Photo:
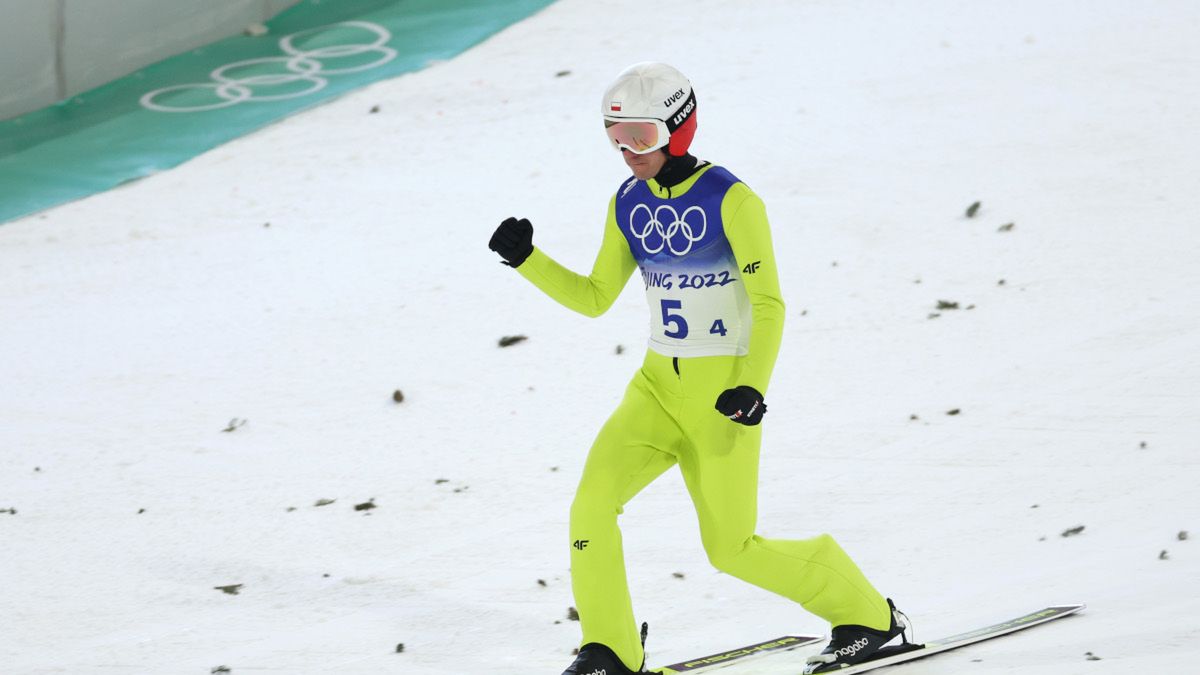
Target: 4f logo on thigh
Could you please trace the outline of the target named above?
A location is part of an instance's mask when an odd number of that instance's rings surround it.
[[[575,540],[573,544],[572,544],[575,549],[582,551],[587,547],[591,540]]]

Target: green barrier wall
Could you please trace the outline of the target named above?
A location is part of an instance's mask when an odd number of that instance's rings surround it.
[[[0,123],[0,223],[71,200],[77,199],[179,164],[207,150],[288,115],[371,82],[418,70],[432,61],[451,58],[493,34],[550,4],[553,0],[307,0],[268,21],[266,35],[233,37],[165,60],[130,75],[50,107]]]

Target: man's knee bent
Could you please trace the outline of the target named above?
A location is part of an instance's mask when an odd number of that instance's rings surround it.
[[[751,543],[754,537],[747,537],[742,539],[718,541],[710,540],[705,540],[704,545],[709,562],[716,569],[736,576],[735,572],[742,554]]]
[[[572,525],[586,523],[594,523],[598,521],[615,521],[616,517],[622,512],[622,508],[611,499],[604,495],[585,490],[580,490],[576,494],[570,509],[570,521]]]

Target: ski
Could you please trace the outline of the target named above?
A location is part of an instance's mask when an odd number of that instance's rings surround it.
[[[751,658],[767,654],[787,651],[823,641],[821,636],[801,635],[797,636],[784,636],[756,644],[740,647],[727,651],[658,668],[652,671],[661,675],[676,675],[686,673],[708,672],[734,663],[740,663]]]
[[[1003,622],[968,632],[936,640],[923,644],[905,644],[882,648],[872,660],[855,665],[823,672],[841,675],[852,675],[923,658],[1015,632],[1062,618],[1077,613],[1086,607],[1082,604],[1052,606]],[[811,669],[806,669],[804,673],[811,673]]]

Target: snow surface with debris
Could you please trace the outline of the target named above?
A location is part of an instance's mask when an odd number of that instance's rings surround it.
[[[576,271],[591,268],[608,198],[627,173],[599,129],[599,92],[625,64],[666,59],[691,75],[700,103],[696,154],[729,167],[767,202],[788,308],[784,342],[770,390],[761,473],[759,532],[779,538],[834,533],[879,587],[913,617],[919,640],[948,635],[1054,603],[1088,602],[1081,616],[893,670],[897,675],[1194,673],[1200,658],[1200,542],[1200,497],[1200,232],[1195,201],[1200,162],[1200,5],[1191,1],[967,0],[718,3],[563,0],[454,60],[347,95],[149,179],[0,227],[0,673],[312,673],[561,673],[580,635],[570,607],[566,515],[588,446],[641,361],[648,311],[636,281],[601,319],[571,315],[499,263],[485,242],[503,216],[530,217],[538,245]],[[659,665],[789,633],[821,633],[829,627],[789,602],[714,571],[706,561],[681,479],[671,471],[628,505],[622,523],[637,617],[650,623],[649,659]],[[727,672],[797,672],[803,652]],[[530,339],[500,349],[508,334]]]

